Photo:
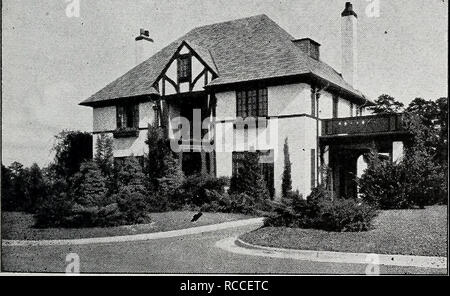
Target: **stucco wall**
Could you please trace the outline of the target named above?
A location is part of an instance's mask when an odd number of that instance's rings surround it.
[[[332,94],[326,91],[322,91],[320,92],[319,105],[319,116],[321,119],[332,118],[333,116],[333,98]]]
[[[311,87],[306,84],[300,83],[298,84],[291,84],[279,86],[268,87],[268,112],[269,116],[289,115],[298,114],[311,114]]]
[[[116,129],[116,107],[114,106],[106,106],[108,107],[94,108],[93,109],[93,131],[95,132],[110,131]]]
[[[349,117],[351,116],[350,109],[350,102],[346,100],[341,97],[339,97],[338,106],[338,117]]]
[[[142,156],[147,150],[147,145],[144,143],[147,136],[147,130],[143,130],[154,122],[155,115],[152,102],[144,102],[139,104],[139,127],[140,129],[138,137],[122,138],[113,138],[114,157],[121,157],[134,155],[135,156]],[[93,140],[93,150],[94,156],[96,151],[96,144],[99,133],[106,133],[108,136],[113,137],[112,131],[116,129],[116,106],[107,106],[109,107],[94,108],[93,115],[93,129],[94,133]]]
[[[282,86],[268,87],[268,116],[293,115],[297,117],[274,118],[269,120],[266,128],[247,128],[247,141],[244,142],[244,129],[234,129],[232,120],[236,117],[236,95],[234,91],[230,91],[216,94],[217,101],[216,110],[217,119],[216,126],[216,147],[217,175],[230,177],[232,173],[232,151],[245,151],[251,147],[256,150],[274,150],[274,177],[275,195],[279,197],[281,190],[282,174],[284,167],[283,145],[286,138],[288,138],[290,154],[290,160],[292,164],[292,177],[293,189],[297,190],[305,196],[309,194],[311,189],[311,149],[316,149],[316,119],[303,115],[311,113],[311,90],[308,84],[292,84]]]

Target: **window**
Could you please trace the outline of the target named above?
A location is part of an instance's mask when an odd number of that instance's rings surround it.
[[[191,56],[188,54],[184,55],[180,55],[178,58],[177,68],[178,76],[178,82],[190,82],[191,78]]]
[[[350,103],[350,117],[353,117],[354,115],[354,104],[352,103]]]
[[[245,156],[245,153],[259,153],[259,168],[271,197],[275,196],[274,195],[274,169],[273,150],[266,150],[268,151],[244,152],[232,152],[232,169],[233,175],[238,174],[243,168],[243,160]]]
[[[259,89],[236,91],[236,116],[244,118],[249,117],[266,117],[268,113],[268,99],[267,88],[263,88]]]
[[[116,109],[117,115],[117,129],[123,129],[138,128],[139,122],[139,104],[124,104],[122,105],[118,105]]]

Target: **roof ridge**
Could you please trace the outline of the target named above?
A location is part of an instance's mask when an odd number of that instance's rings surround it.
[[[271,19],[266,14],[262,13],[263,14],[253,15],[251,16],[234,19],[213,23],[202,25],[192,28],[186,35],[192,31],[202,28],[209,27],[217,25],[223,25],[228,23],[232,23],[241,21],[256,18],[266,18]]]

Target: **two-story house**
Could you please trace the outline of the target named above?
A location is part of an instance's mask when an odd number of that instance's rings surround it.
[[[342,188],[346,187],[344,172],[339,170],[344,164],[330,154],[337,142],[332,138],[349,132],[338,129],[348,126],[367,126],[363,116],[366,108],[372,104],[355,86],[357,79],[357,14],[353,11],[351,3],[347,3],[342,15],[342,73],[338,72],[321,60],[319,43],[309,38],[296,39],[264,14],[195,28],[81,103],[93,108],[93,135],[106,133],[114,138],[114,157],[143,156],[146,152],[145,140],[149,123],[166,127],[168,137],[175,140],[180,158],[180,164],[186,173],[205,172],[220,176],[231,176],[238,167],[243,151],[253,151],[260,154],[261,166],[266,182],[272,194],[279,197],[281,189],[281,178],[284,166],[283,145],[288,138],[293,188],[306,196],[318,183],[322,174],[320,167],[325,164],[333,166],[334,189],[345,193]],[[348,120],[357,117],[357,122]]]

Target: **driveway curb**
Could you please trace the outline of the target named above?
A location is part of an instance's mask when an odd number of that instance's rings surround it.
[[[237,227],[252,225],[262,224],[264,218],[254,218],[250,219],[240,220],[208,225],[162,232],[158,232],[142,234],[120,236],[74,239],[50,240],[2,240],[2,246],[46,246],[69,245],[101,244],[104,243],[128,242],[135,241],[142,241],[174,237],[197,234]]]
[[[368,253],[352,253],[340,252],[324,251],[302,250],[278,248],[255,245],[245,242],[235,237],[231,237],[217,242],[216,246],[233,253],[248,255],[301,260],[307,261],[339,263],[383,265],[410,267],[445,269],[447,268],[447,257],[423,256],[401,255],[378,254]]]

